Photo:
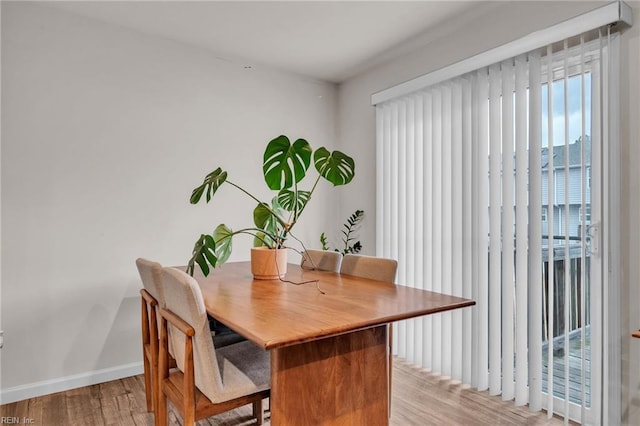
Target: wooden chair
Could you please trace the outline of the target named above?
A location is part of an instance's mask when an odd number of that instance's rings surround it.
[[[301,264],[300,264],[303,269],[312,269],[336,272],[340,271],[341,264],[343,256],[340,252],[309,249],[311,250],[305,250],[302,255]]]
[[[341,274],[353,275],[355,276],[393,283],[397,272],[397,261],[393,259],[383,258],[362,255],[346,254],[342,260],[340,271]]]
[[[162,296],[161,277],[161,271],[162,269],[161,264],[140,258],[136,260],[136,265],[144,288],[140,290],[141,298],[141,317],[142,345],[145,387],[147,411],[149,412],[153,411],[157,403],[157,395],[156,388],[158,369],[159,329],[158,312],[159,300],[164,300]]]
[[[141,298],[141,323],[144,373],[147,411],[152,412],[157,403],[158,391],[156,384],[158,375],[159,355],[160,317],[157,309],[164,306],[164,298],[161,283],[161,273],[162,267],[159,263],[140,258],[135,261],[144,288],[140,290]],[[215,347],[221,347],[242,341],[246,339],[218,322],[215,328],[211,327],[211,333]],[[176,364],[175,359],[170,355],[169,362],[170,368],[175,368]],[[170,347],[170,354],[174,352]]]
[[[362,255],[346,254],[342,261],[339,273],[393,283],[395,279],[397,271],[397,261],[393,259],[383,258]],[[389,363],[388,377],[389,383],[389,415],[391,415],[391,399],[392,383],[393,357],[392,348],[393,328],[390,323],[388,327]]]
[[[167,411],[167,398],[171,400],[177,411],[182,415],[184,426],[193,425],[195,421],[251,403],[259,425],[263,420],[262,400],[270,396],[270,354],[247,340],[221,348],[215,348],[211,340],[203,298],[198,284],[192,277],[181,271],[173,268],[162,268],[162,283],[167,307],[159,310],[161,317],[159,383],[160,391],[156,413],[156,425],[166,425],[168,420]],[[170,339],[178,369],[170,372],[168,363]]]

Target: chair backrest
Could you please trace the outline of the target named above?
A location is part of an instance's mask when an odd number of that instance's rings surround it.
[[[165,300],[161,282],[161,274],[162,268],[161,264],[142,258],[138,258],[136,261],[136,265],[138,269],[144,289],[156,300],[158,307],[165,307]],[[157,308],[155,311],[157,328],[157,333],[156,335],[159,339],[160,331],[160,316]],[[170,344],[170,351],[173,352],[172,347]],[[151,326],[151,321],[149,321],[149,325]]]
[[[343,256],[340,252],[310,249],[303,253],[301,261],[301,267],[308,269],[313,269],[336,272],[340,271],[341,264]]]
[[[143,286],[140,291],[141,297],[141,321],[142,341],[143,359],[145,382],[145,388],[147,407],[147,411],[154,411],[157,403],[157,394],[154,385],[157,376],[159,340],[160,332],[160,317],[159,310],[160,300],[164,301],[161,285],[161,264],[138,257],[136,264]]]
[[[394,282],[397,269],[397,261],[393,259],[351,254],[344,255],[341,265],[340,273],[387,282]]]
[[[161,276],[162,266],[158,263],[142,258],[137,258],[136,264],[143,286],[147,292],[153,296],[161,307],[164,307],[164,300],[165,300],[161,283]]]
[[[166,309],[172,312],[190,325],[195,331],[193,339],[194,374],[196,387],[213,402],[217,400],[223,389],[223,385],[216,359],[216,354],[211,337],[207,315],[202,294],[198,284],[195,279],[184,272],[174,268],[164,267],[162,271],[162,283],[166,304]],[[173,349],[173,355],[180,370],[184,372],[185,348],[185,335],[169,324],[169,342]]]

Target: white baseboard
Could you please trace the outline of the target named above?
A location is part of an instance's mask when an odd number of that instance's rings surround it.
[[[0,405],[49,394],[92,385],[119,379],[144,373],[142,361],[115,367],[53,379],[14,387],[0,390]]]

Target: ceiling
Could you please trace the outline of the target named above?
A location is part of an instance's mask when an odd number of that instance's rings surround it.
[[[472,1],[274,1],[87,1],[53,2],[49,4],[72,12],[145,33],[205,48],[220,58],[247,66],[267,66],[332,82],[341,82],[385,58],[389,59],[390,49],[417,37],[436,25],[478,6],[482,2]]]

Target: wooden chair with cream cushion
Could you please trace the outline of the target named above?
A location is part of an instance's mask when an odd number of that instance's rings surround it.
[[[339,272],[343,256],[340,252],[320,250],[310,249],[303,252],[301,260],[301,267],[304,269],[312,269],[336,272]]]
[[[346,254],[342,260],[340,273],[350,275],[382,281],[394,283],[397,271],[397,261],[393,259],[383,258],[362,255]],[[392,368],[393,357],[392,348],[392,333],[393,327],[389,324],[388,330],[389,340],[388,338],[389,350],[389,369],[388,373],[389,387],[389,413],[391,413]]]
[[[270,354],[250,341],[246,341],[215,349],[210,335],[204,301],[198,284],[191,276],[174,268],[162,268],[162,283],[167,309],[160,309],[161,321],[160,356],[160,394],[156,417],[156,424],[167,425],[167,397],[183,417],[183,425],[193,425],[195,421],[251,403],[259,425],[263,419],[262,400],[270,396]],[[170,338],[178,369],[170,371],[167,361]]]
[[[144,374],[147,411],[152,412],[156,404],[157,394],[157,388],[155,384],[158,374],[160,319],[158,308],[164,307],[164,298],[161,283],[161,274],[162,266],[158,263],[140,257],[135,262],[144,287],[141,291],[141,320]],[[219,325],[211,333],[215,347],[220,347],[247,340],[223,325]],[[175,367],[175,359],[171,356],[169,360],[170,369]],[[170,345],[170,354],[173,353]]]
[[[157,400],[156,386],[158,369],[159,331],[159,317],[157,311],[161,300],[165,300],[162,296],[161,275],[162,266],[158,263],[146,259],[140,258],[136,260],[136,265],[144,288],[140,290],[141,298],[141,319],[142,341],[143,360],[146,398],[147,412],[153,411]]]
[[[397,272],[397,261],[393,259],[383,258],[363,255],[347,254],[342,260],[340,271],[341,274],[353,275],[355,276],[393,283]]]

